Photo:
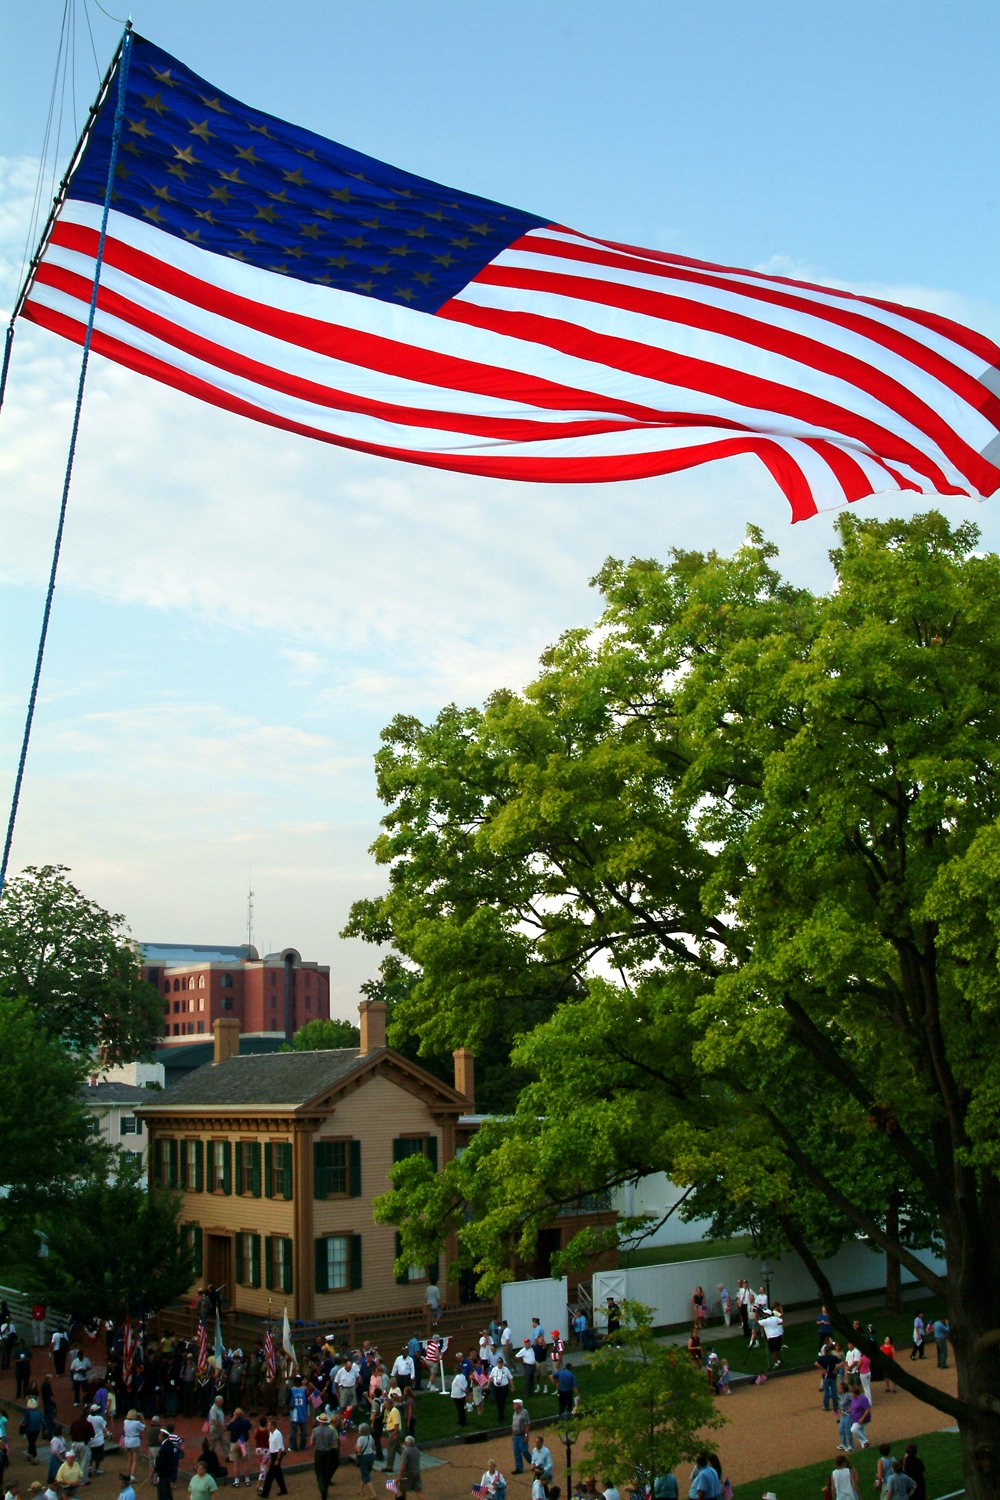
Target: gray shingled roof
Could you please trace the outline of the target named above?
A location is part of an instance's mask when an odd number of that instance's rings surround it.
[[[160,1090],[152,1090],[115,1081],[104,1081],[84,1085],[82,1090],[83,1098],[88,1105],[142,1104],[153,1103],[162,1096]]]
[[[351,1072],[361,1056],[360,1048],[301,1051],[233,1056],[218,1064],[211,1064],[197,1069],[154,1096],[147,1095],[147,1108],[234,1106],[295,1106],[304,1104]]]

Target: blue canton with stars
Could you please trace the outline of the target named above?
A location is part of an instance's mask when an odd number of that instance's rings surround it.
[[[273,272],[434,313],[506,247],[528,231],[550,221],[422,179],[247,106],[219,92],[172,57],[137,35],[133,41],[113,202],[113,208],[203,248]],[[117,94],[117,79],[113,80],[68,191],[69,198],[104,204]]]

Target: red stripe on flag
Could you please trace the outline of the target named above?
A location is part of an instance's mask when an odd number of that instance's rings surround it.
[[[924,453],[885,427],[833,403],[760,377],[609,334],[596,333],[564,320],[527,312],[508,312],[455,298],[441,308],[436,316],[555,348],[564,353],[689,389],[697,390],[740,405],[780,414],[842,435],[913,468],[927,477],[938,493],[959,495],[966,492],[948,481],[938,465]]]
[[[817,509],[808,484],[800,468],[778,442],[755,435],[732,437],[668,452],[559,458],[486,457],[446,454],[435,454],[369,443],[329,433],[273,414],[95,330],[92,341],[93,349],[116,362],[206,402],[273,427],[347,449],[463,473],[538,483],[595,483],[651,477],[681,471],[715,459],[750,453],[761,458],[789,500],[795,521],[816,513]],[[22,312],[26,318],[81,345],[86,331],[83,324],[30,299]]]

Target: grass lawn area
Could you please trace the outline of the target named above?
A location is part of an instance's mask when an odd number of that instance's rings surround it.
[[[959,1435],[954,1433],[938,1432],[917,1436],[918,1453],[926,1467],[928,1500],[937,1500],[963,1488]],[[734,1500],[759,1500],[766,1491],[772,1491],[779,1500],[818,1500],[834,1466],[832,1459],[761,1478],[734,1488]],[[878,1451],[874,1444],[869,1450],[856,1454],[851,1461],[857,1472],[862,1500],[873,1494]],[[909,1439],[892,1444],[892,1457],[901,1459]]]
[[[891,1332],[898,1357],[907,1358],[910,1350],[913,1318],[919,1307],[926,1319],[932,1319],[944,1308],[939,1300],[929,1295],[919,1303],[910,1302],[902,1315],[889,1315],[878,1308],[856,1310],[850,1315],[858,1318],[864,1327],[872,1321],[881,1341],[887,1331]],[[786,1327],[782,1361],[783,1367],[792,1368],[814,1362],[819,1349],[819,1336],[814,1320],[800,1324],[792,1324]],[[766,1349],[760,1347],[750,1350],[741,1337],[735,1340],[720,1340],[716,1346],[718,1352],[728,1360],[731,1369],[756,1374],[768,1368]],[[937,1362],[934,1343],[930,1337],[929,1348],[925,1342],[925,1361]],[[702,1332],[702,1342],[706,1352],[712,1347],[712,1327]],[[838,1341],[844,1349],[845,1341],[838,1335]]]
[[[464,1431],[465,1435],[498,1427],[496,1403],[489,1394],[486,1399],[484,1418],[479,1422],[472,1413],[467,1413],[467,1428],[459,1428],[454,1402],[437,1392],[431,1393],[425,1391],[417,1393],[416,1437],[419,1444],[456,1435]],[[570,1358],[584,1405],[588,1398],[612,1388],[613,1382],[610,1373],[579,1364]],[[546,1380],[544,1394],[538,1386],[531,1400],[524,1402],[532,1420],[555,1416],[559,1410],[555,1389]],[[504,1425],[510,1427],[513,1393],[523,1399],[523,1381],[518,1377],[506,1405]],[[446,1363],[446,1378],[449,1382],[452,1374]]]
[[[676,1263],[712,1257],[749,1253],[753,1244],[750,1236],[731,1239],[693,1241],[689,1243],[658,1247],[641,1247],[633,1251],[619,1253],[619,1265],[624,1269],[652,1265]]]

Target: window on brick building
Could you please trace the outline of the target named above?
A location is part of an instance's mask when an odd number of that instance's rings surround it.
[[[199,976],[199,988],[205,988],[205,978],[204,974]]]
[[[224,989],[230,989],[234,988],[234,981],[232,973],[228,973],[221,974],[220,987]]]

